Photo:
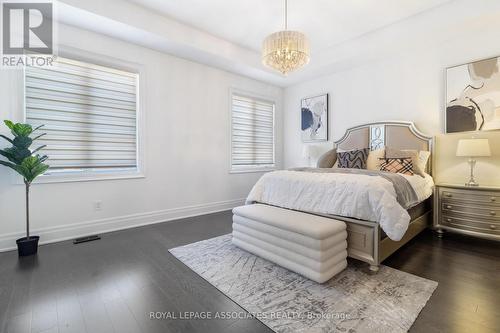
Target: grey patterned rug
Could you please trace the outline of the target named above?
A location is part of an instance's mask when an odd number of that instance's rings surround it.
[[[232,245],[230,234],[168,250],[178,259],[266,325],[276,332],[344,332],[348,333],[361,332],[407,332],[437,287],[437,282],[432,281],[384,266],[374,275],[367,274],[365,265],[356,261],[351,261],[345,270],[324,284],[319,284],[238,248]]]

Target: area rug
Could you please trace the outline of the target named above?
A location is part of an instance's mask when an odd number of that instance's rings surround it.
[[[231,235],[229,234],[168,250],[178,259],[246,310],[253,317],[258,319],[275,332],[344,332],[348,333],[363,332],[407,332],[430,297],[437,286],[437,282],[418,277],[383,265],[377,274],[368,273],[364,264],[352,260],[345,270],[324,284],[319,284],[238,248],[231,243]]]

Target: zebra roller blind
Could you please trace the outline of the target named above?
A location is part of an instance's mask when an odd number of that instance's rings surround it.
[[[36,143],[48,145],[41,152],[49,156],[48,164],[54,169],[80,169],[137,168],[137,96],[138,74],[58,57],[51,68],[25,67],[25,97],[26,121],[33,126],[44,124],[42,131],[48,133]]]
[[[231,161],[231,165],[233,170],[249,168],[268,167],[273,167],[275,163],[274,130],[274,117],[275,107],[274,103],[234,93],[233,92],[232,96]]]

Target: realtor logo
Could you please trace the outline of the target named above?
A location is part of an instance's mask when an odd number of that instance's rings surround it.
[[[34,53],[34,54],[49,55],[53,53],[53,4],[50,2],[3,2],[2,5],[2,49],[4,55],[20,55]]]

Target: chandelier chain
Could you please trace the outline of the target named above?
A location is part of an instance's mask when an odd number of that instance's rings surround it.
[[[288,0],[285,0],[285,6],[284,10],[285,10],[284,16],[285,22],[285,30],[288,30],[287,18],[287,14],[288,10],[287,9],[288,5],[287,4]]]

